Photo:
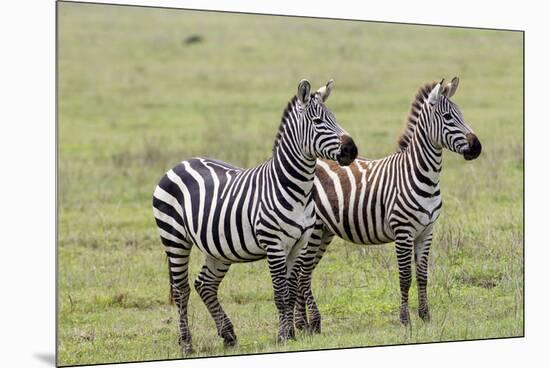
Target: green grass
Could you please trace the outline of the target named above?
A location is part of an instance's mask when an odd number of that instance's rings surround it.
[[[59,364],[76,364],[178,358],[176,308],[168,303],[168,279],[166,261],[150,211],[152,190],[164,172],[182,160],[196,155],[211,156],[246,168],[268,159],[283,108],[295,92],[299,79],[308,78],[315,87],[334,77],[337,87],[327,103],[343,126],[353,135],[362,156],[377,158],[393,152],[412,98],[423,83],[459,75],[462,83],[454,98],[484,145],[480,159],[470,162],[446,151],[442,181],[444,209],[434,231],[429,289],[432,323],[422,323],[416,315],[416,287],[411,288],[411,328],[404,328],[398,324],[399,293],[394,245],[363,247],[335,239],[314,275],[313,289],[324,318],[322,335],[298,335],[297,341],[276,345],[277,318],[266,261],[233,266],[220,288],[221,301],[234,323],[239,342],[236,348],[224,351],[212,320],[195,292],[190,296],[189,317],[197,356],[203,356],[518,336],[523,335],[523,216],[522,33],[197,12],[60,3],[59,10],[59,230],[58,308]],[[191,274],[197,275],[203,257],[195,250],[192,255]],[[199,34],[204,41],[186,45],[185,38]]]

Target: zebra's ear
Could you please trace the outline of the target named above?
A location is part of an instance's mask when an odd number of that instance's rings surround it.
[[[455,76],[450,83],[447,84],[447,95],[446,93],[447,98],[451,98],[455,93],[458,87],[459,83],[459,78],[456,76]]]
[[[311,97],[310,90],[311,90],[311,86],[308,80],[304,79],[302,80],[301,80],[298,86],[298,89],[297,96],[300,101],[303,105],[307,104],[308,103]]]
[[[331,92],[334,87],[334,83],[333,79],[331,79],[327,82],[326,86],[324,86],[318,89],[316,93],[320,96],[323,102],[325,102],[328,98]]]
[[[429,95],[428,98],[428,103],[433,106],[434,105],[438,102],[441,95],[441,83],[438,83],[432,90]]]

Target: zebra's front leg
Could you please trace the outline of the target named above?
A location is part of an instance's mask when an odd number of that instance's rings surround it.
[[[416,275],[418,290],[418,314],[421,319],[426,322],[430,321],[430,316],[427,297],[428,269],[429,252],[432,240],[432,233],[430,230],[429,233],[420,240],[415,243],[415,257]]]
[[[400,233],[396,233],[396,238],[395,242],[399,274],[399,279],[401,296],[400,315],[400,322],[404,325],[408,325],[410,322],[410,316],[408,302],[408,296],[411,283],[411,265],[413,246],[413,237],[407,232]]]
[[[235,346],[237,342],[237,338],[235,334],[233,325],[221,306],[218,299],[218,288],[225,275],[229,269],[230,264],[219,261],[207,255],[204,264],[195,282],[195,288],[215,322],[218,335],[223,338],[225,347]]]
[[[294,331],[293,310],[288,309],[291,302],[291,296],[289,284],[289,278],[287,274],[286,256],[282,250],[268,249],[267,254],[268,264],[271,275],[274,294],[274,299],[279,315],[279,328],[277,338],[278,342],[284,342],[290,339],[293,339],[295,335]]]

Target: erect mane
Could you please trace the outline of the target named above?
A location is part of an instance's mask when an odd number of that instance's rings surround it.
[[[422,107],[426,101],[432,89],[436,86],[437,82],[428,83],[419,89],[413,101],[412,100],[410,111],[407,118],[406,118],[404,131],[401,135],[398,140],[399,151],[404,151],[408,146],[411,140],[417,125],[418,120]],[[445,83],[442,87],[442,94],[446,94],[448,87]]]
[[[294,96],[289,102],[284,110],[281,118],[281,122],[279,126],[278,132],[277,132],[274,144],[273,151],[277,148],[280,142],[280,139],[283,133],[286,124],[290,118],[290,113],[295,110],[295,106],[297,105],[298,101],[298,100],[297,96]]]

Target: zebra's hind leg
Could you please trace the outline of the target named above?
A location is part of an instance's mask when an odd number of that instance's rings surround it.
[[[309,326],[307,318],[306,301],[307,297],[306,294],[309,289],[311,280],[311,272],[314,266],[315,259],[319,245],[319,236],[314,232],[310,238],[310,240],[307,246],[300,255],[300,264],[297,273],[297,291],[295,303],[295,311],[294,315],[296,328],[300,330],[308,330]]]
[[[418,290],[418,314],[421,319],[426,322],[430,321],[430,316],[427,297],[428,269],[428,264],[429,254],[432,238],[431,230],[423,239],[415,243],[415,257],[416,275]]]
[[[215,322],[218,335],[224,339],[224,346],[228,347],[236,345],[237,341],[233,325],[221,306],[218,299],[218,289],[220,284],[230,267],[230,263],[224,263],[209,256],[206,256],[205,262],[194,284],[195,288]]]
[[[296,322],[297,328],[301,328],[310,333],[321,333],[321,316],[311,289],[312,274],[313,268],[303,268],[298,279],[299,286],[296,310],[297,310],[296,317]],[[307,313],[310,317],[306,318],[306,305],[307,307]]]
[[[294,323],[295,313],[294,315],[297,295],[298,291],[297,292],[298,282],[298,276],[301,266],[298,264],[293,267],[289,276],[287,280],[289,291],[289,301],[287,307],[287,318],[290,324],[289,338],[294,340],[295,336],[295,327]]]
[[[171,297],[178,309],[179,317],[179,342],[184,356],[192,352],[191,334],[189,328],[187,311],[190,292],[190,288],[188,280],[188,265],[191,248],[191,244],[182,245],[171,242],[161,237],[168,257]]]
[[[291,277],[287,277],[287,273],[286,256],[283,250],[273,246],[276,243],[270,243],[270,246],[266,246],[267,252],[267,259],[272,281],[274,293],[274,300],[279,316],[279,327],[276,341],[283,342],[294,338],[294,324],[293,317],[294,311],[289,307],[291,304],[294,309],[294,304],[291,300],[291,291],[289,285],[289,281],[291,281]]]
[[[306,307],[304,287],[305,283],[303,278],[307,277],[304,273],[304,269],[300,268],[298,272],[298,287],[297,291],[294,314],[295,318],[295,327],[300,330],[307,330],[309,325],[308,326]]]
[[[311,273],[301,273],[299,280],[299,293],[300,305],[297,300],[297,313],[296,322],[297,328],[303,329],[307,332],[312,333],[321,333],[321,316],[312,293],[311,288]],[[306,304],[309,316],[309,322],[307,321],[306,312]]]
[[[404,325],[408,325],[410,322],[410,316],[408,304],[408,296],[411,283],[411,266],[413,246],[413,240],[408,232],[396,232],[396,238],[395,242],[399,274],[399,279],[401,295],[400,316],[400,322]]]

